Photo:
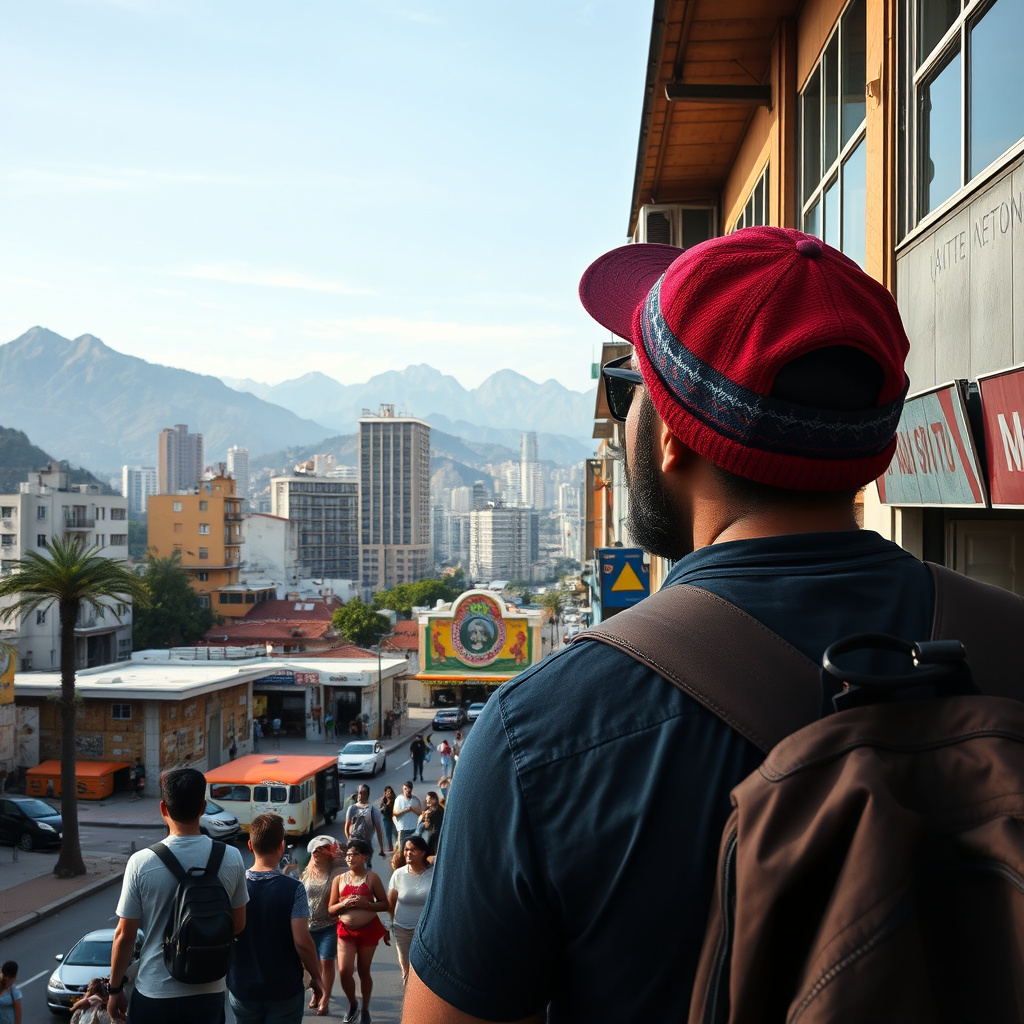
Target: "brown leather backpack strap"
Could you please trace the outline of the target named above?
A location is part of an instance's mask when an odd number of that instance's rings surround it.
[[[1024,700],[1024,682],[1019,663],[1008,664],[1007,651],[1010,644],[1024,640],[1024,599],[1004,589],[973,580],[946,567],[933,563],[926,563],[931,571],[935,587],[935,607],[932,635],[934,639],[957,639],[963,643],[974,682],[984,694]]]
[[[810,659],[746,612],[715,594],[686,584],[666,587],[629,609],[578,635],[574,642],[593,640],[611,644],[652,669],[713,713],[766,753],[786,736],[821,716],[820,670]]]

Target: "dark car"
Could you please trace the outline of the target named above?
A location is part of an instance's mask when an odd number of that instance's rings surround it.
[[[60,812],[46,802],[35,797],[15,795],[5,795],[0,798],[0,841],[17,845],[24,850],[32,850],[38,847],[56,847],[61,845],[63,827]]]
[[[434,730],[455,729],[461,729],[467,722],[467,713],[462,707],[455,708],[442,708],[437,711],[432,722]]]

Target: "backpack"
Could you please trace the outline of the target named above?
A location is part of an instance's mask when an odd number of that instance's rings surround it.
[[[1006,665],[1006,648],[1024,635],[1024,601],[1005,591],[968,580],[940,566],[930,566],[937,593],[931,638],[962,640],[961,645],[917,643],[912,696],[836,667],[830,656],[873,643],[898,649],[892,637],[855,638],[827,650],[824,667],[846,681],[843,709],[822,717],[821,669],[750,615],[709,592],[682,585],[667,588],[580,637],[612,644],[664,676],[768,754],[762,765],[731,792],[733,811],[723,832],[710,914],[691,998],[689,1024],[756,1020],[806,1024],[882,1021],[1024,1020],[1024,686],[1020,665]]]
[[[178,882],[171,916],[163,942],[164,963],[171,977],[186,984],[204,984],[222,979],[227,975],[234,936],[234,926],[231,903],[227,891],[218,876],[225,851],[224,843],[214,841],[205,869],[191,868],[186,872],[171,851],[161,842],[148,847],[174,875]]]
[[[349,841],[360,840],[372,845],[374,831],[372,817],[373,808],[369,805],[363,809],[354,804],[355,812],[352,816],[349,837]]]

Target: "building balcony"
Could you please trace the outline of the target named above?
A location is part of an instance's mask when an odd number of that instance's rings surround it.
[[[74,531],[78,530],[85,531],[92,530],[95,525],[95,518],[86,515],[71,513],[66,513],[63,518],[63,527],[65,531]]]
[[[245,517],[243,513],[235,513],[225,512],[223,517],[225,522],[232,522],[239,523],[243,521]]]

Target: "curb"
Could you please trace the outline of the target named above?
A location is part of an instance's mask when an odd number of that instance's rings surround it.
[[[123,870],[117,873],[91,883],[81,889],[67,895],[0,927],[0,938],[5,938],[38,922],[81,900],[122,881],[124,874]]]

